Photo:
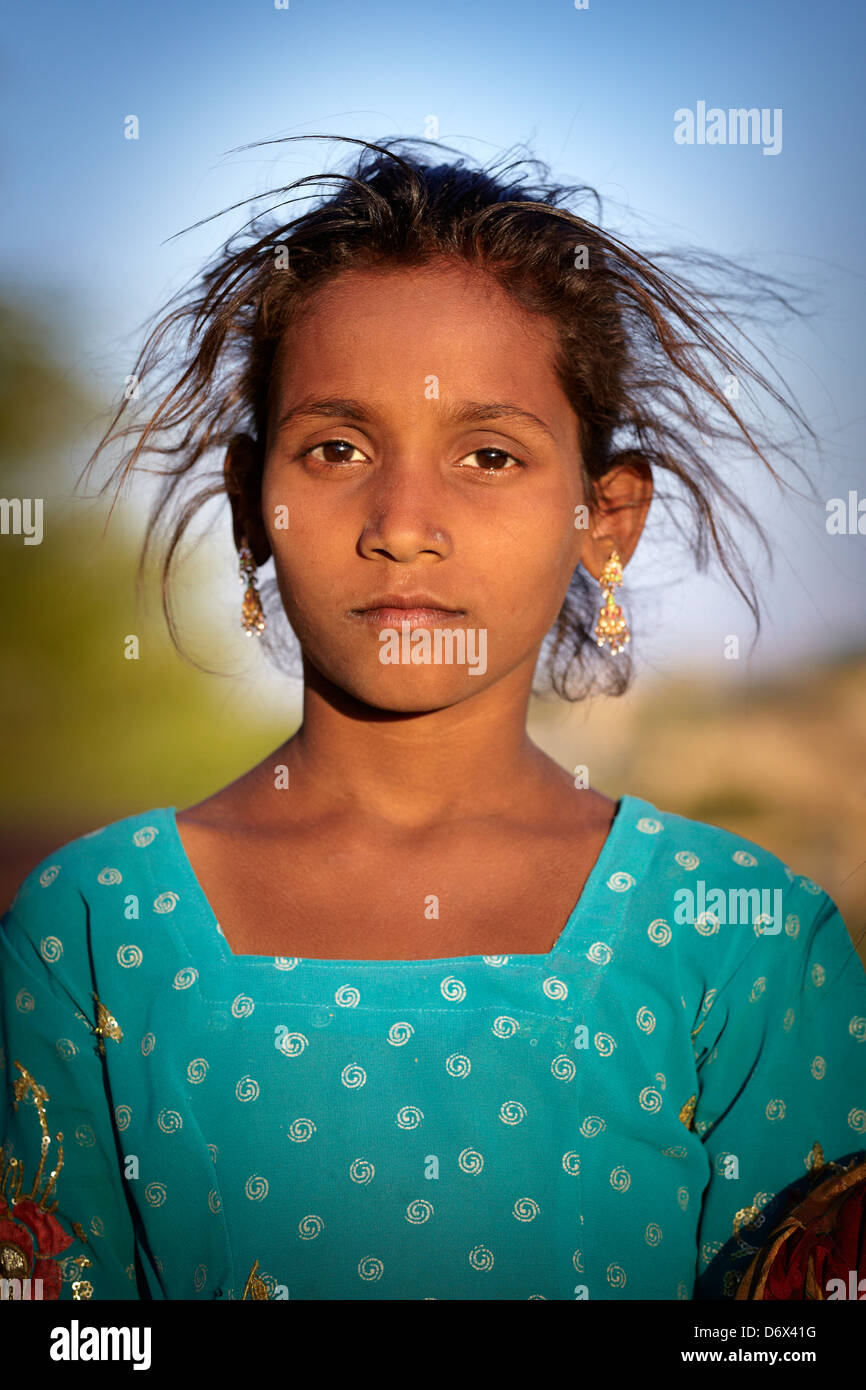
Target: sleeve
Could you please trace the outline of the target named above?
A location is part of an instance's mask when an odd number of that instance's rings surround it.
[[[32,1282],[3,1286],[1,1296],[52,1299],[138,1299],[133,1219],[123,1177],[122,1159],[114,1128],[103,1050],[110,1045],[113,1020],[100,1009],[93,993],[87,948],[88,906],[61,865],[38,866],[24,881],[10,909],[0,919],[0,1079],[2,1094],[0,1133],[0,1254],[3,1278]]]
[[[698,1255],[693,1298],[731,1298],[747,1265],[781,1217],[776,1197],[825,1162],[836,1162],[866,1151],[866,973],[835,902],[809,879],[799,879],[786,895],[784,927],[775,934],[759,934],[749,946],[733,974],[712,996],[695,1036],[698,1089],[692,1125],[706,1149],[710,1175],[703,1196],[698,1232]],[[753,928],[732,926],[726,930],[752,932]]]

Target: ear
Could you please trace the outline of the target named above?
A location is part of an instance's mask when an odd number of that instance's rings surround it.
[[[642,532],[653,496],[653,484],[650,466],[640,453],[631,451],[618,456],[618,460],[596,484],[598,503],[591,515],[591,522],[581,554],[581,561],[593,578],[598,579],[612,550],[617,549],[624,567],[632,556]]]
[[[239,549],[244,535],[251,549],[256,566],[263,565],[270,558],[271,550],[262,521],[260,500],[264,461],[262,452],[255,440],[248,434],[238,434],[231,439],[224,463],[225,486],[231,505],[235,546]]]

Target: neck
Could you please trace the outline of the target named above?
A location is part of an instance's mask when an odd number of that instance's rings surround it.
[[[535,658],[489,687],[449,707],[418,713],[394,712],[373,708],[339,690],[310,667],[306,670],[302,727],[267,762],[285,761],[292,786],[302,789],[312,808],[328,804],[407,831],[449,819],[498,815],[525,804],[536,790],[540,796],[553,777],[568,777],[539,750],[526,733],[526,718]]]

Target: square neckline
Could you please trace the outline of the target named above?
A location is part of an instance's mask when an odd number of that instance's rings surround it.
[[[486,953],[445,957],[397,958],[326,958],[306,956],[289,957],[270,954],[237,953],[232,950],[189,857],[179,831],[176,805],[162,808],[170,827],[175,857],[211,929],[207,941],[217,946],[223,964],[249,965],[264,964],[273,967],[276,962],[346,969],[439,966],[513,962],[539,964],[561,954],[586,912],[608,870],[609,862],[618,850],[625,824],[625,809],[641,799],[624,793],[618,798],[615,811],[606,837],[580,893],[551,949],[543,953]]]

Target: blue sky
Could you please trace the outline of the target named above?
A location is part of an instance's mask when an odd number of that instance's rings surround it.
[[[419,5],[290,0],[288,10],[262,0],[154,0],[144,5],[45,0],[10,12],[0,44],[3,123],[0,166],[4,206],[0,267],[1,291],[35,301],[57,322],[57,350],[111,396],[130,365],[142,322],[188,279],[243,218],[236,212],[173,241],[174,233],[228,205],[339,161],[340,148],[320,142],[227,154],[253,141],[309,132],[363,136],[424,135],[427,117],[437,116],[441,140],[483,160],[525,142],[560,181],[586,181],[601,192],[619,229],[645,250],[687,242],[797,281],[816,298],[817,314],[805,324],[789,323],[774,361],[824,441],[820,497],[866,493],[863,408],[864,213],[862,76],[853,56],[863,51],[864,16],[842,0],[823,5],[737,0],[725,5],[591,1],[584,11],[565,1]],[[766,578],[769,625],[756,661],[770,664],[866,637],[866,536],[827,536],[822,505],[780,506],[777,491],[753,473],[742,484],[770,527],[777,560],[775,579]],[[719,631],[750,632],[744,608],[727,588],[703,579],[678,588],[665,551],[648,545],[626,575],[649,595],[654,635],[646,648],[661,667],[686,659],[718,666]],[[673,138],[675,110],[709,106],[782,109],[782,152],[765,156],[757,145],[678,145]],[[140,140],[123,139],[123,120],[132,112],[140,120]],[[621,222],[624,208],[641,220]]]

